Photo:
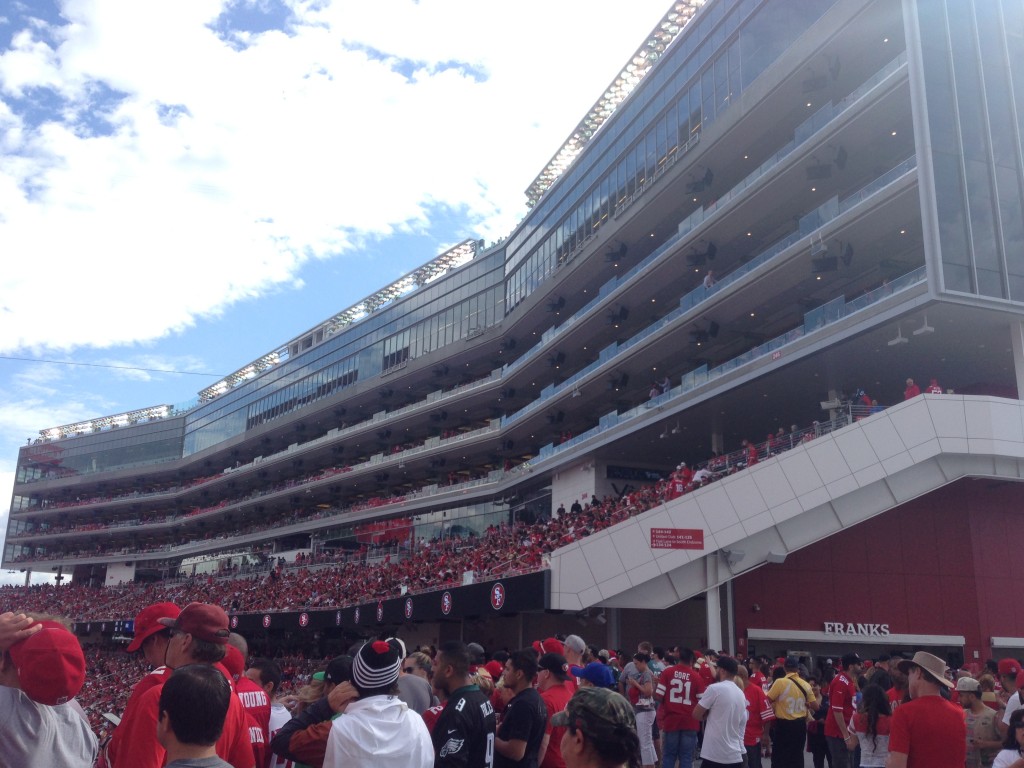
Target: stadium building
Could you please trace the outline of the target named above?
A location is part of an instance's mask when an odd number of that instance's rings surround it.
[[[406,276],[268,352],[183,405],[163,405],[44,430],[20,451],[2,566],[61,573],[76,583],[109,584],[269,567],[268,561],[341,557],[400,559],[425,540],[483,535],[490,526],[541,520],[593,497],[618,499],[667,477],[681,461],[706,467],[717,479],[612,526],[556,547],[536,563],[514,554],[478,573],[331,610],[233,612],[246,633],[370,633],[385,625],[425,639],[457,637],[468,626],[499,645],[577,629],[596,643],[626,647],[641,637],[774,655],[789,650],[824,656],[854,647],[867,653],[925,647],[953,659],[982,659],[1024,647],[1024,614],[1013,606],[1012,544],[1023,540],[1024,410],[1016,399],[1024,380],[1024,5],[1010,0],[677,0],[530,186],[530,212],[508,238],[492,246],[466,239]],[[111,631],[125,616],[100,605],[78,625],[80,634]],[[904,395],[911,377],[925,393]]]

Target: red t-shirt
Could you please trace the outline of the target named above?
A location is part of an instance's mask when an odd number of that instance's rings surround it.
[[[540,768],[565,768],[566,764],[561,754],[561,745],[562,737],[566,729],[565,727],[553,727],[551,723],[551,717],[555,714],[564,710],[573,693],[567,684],[555,685],[540,693],[547,712],[547,721],[544,732],[550,736],[547,749],[540,762]]]
[[[116,731],[124,730],[124,739],[118,750],[114,768],[162,768],[166,759],[166,752],[157,739],[156,730],[162,684],[151,685],[142,696],[134,716],[129,720],[123,719]],[[250,743],[248,725],[243,707],[237,696],[232,694],[222,734],[216,745],[216,754],[236,768],[254,768],[255,760]],[[231,684],[231,679],[221,664],[215,666]]]
[[[747,700],[747,707],[748,716],[744,734],[744,746],[753,746],[760,743],[764,730],[765,723],[775,719],[773,708],[762,688],[757,684],[749,683],[744,689],[744,695]]]
[[[756,685],[761,688],[764,693],[767,693],[770,688],[771,681],[762,673],[759,670],[754,672],[750,676],[750,683]]]
[[[844,671],[836,675],[830,684],[828,692],[831,710],[826,717],[824,733],[826,737],[843,738],[843,734],[836,722],[834,713],[841,712],[844,721],[848,726],[853,714],[853,703],[856,691],[853,683]]]
[[[698,703],[698,696],[707,688],[700,674],[687,665],[679,664],[666,669],[660,674],[655,690],[655,696],[662,702],[658,712],[663,711],[661,722],[665,731],[698,731],[701,724],[693,718],[693,710]]]
[[[172,671],[165,666],[160,666],[153,670],[139,681],[134,687],[122,715],[122,723],[135,717],[135,712],[143,695],[146,691],[155,686],[161,686]],[[116,727],[106,747],[107,765],[115,766],[118,753],[128,732]],[[126,764],[122,761],[122,765]]]
[[[247,714],[249,735],[256,763],[256,768],[265,768],[269,765],[271,754],[269,747],[269,728],[271,704],[264,690],[256,683],[243,675],[235,684],[236,693]]]
[[[901,704],[905,693],[895,688],[889,688],[886,693],[890,706],[890,710],[893,711]]]
[[[966,727],[963,710],[940,696],[924,696],[901,705],[893,714],[890,729],[889,751],[907,755],[907,768],[962,768],[966,759]]]

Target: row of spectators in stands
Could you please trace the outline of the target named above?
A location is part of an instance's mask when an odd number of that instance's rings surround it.
[[[0,588],[0,611],[31,603],[50,612],[86,621],[131,616],[143,604],[165,600],[182,604],[194,601],[219,603],[239,613],[340,607],[461,585],[464,573],[471,570],[478,580],[543,569],[546,555],[559,547],[646,511],[729,472],[736,471],[756,459],[749,453],[728,458],[717,472],[710,469],[714,461],[692,473],[682,464],[670,477],[618,498],[590,499],[586,506],[579,504],[531,524],[521,523],[489,527],[483,535],[416,543],[411,551],[373,563],[369,552],[355,558],[344,552],[347,562],[290,569],[276,566],[273,570],[245,578],[197,577],[182,583],[131,584],[105,588],[101,597],[94,588],[74,585],[58,587],[30,587],[27,596],[21,587]]]
[[[811,428],[801,429],[794,423],[788,432],[782,427],[758,444],[744,439],[739,450],[726,454],[716,454],[706,462],[693,468],[687,482],[694,478],[701,484],[746,467],[808,441],[848,423],[846,417],[841,415],[835,422],[812,422]],[[405,503],[431,483],[424,483],[421,487],[406,493],[383,494],[360,500],[348,506],[323,509],[316,507],[292,511],[287,518],[276,517],[271,521],[252,523],[222,531],[206,531],[192,540],[228,539],[272,529],[297,522],[320,519],[384,506]],[[256,491],[241,499],[223,500],[212,506],[194,509],[176,517],[154,516],[149,520],[141,517],[131,522],[139,524],[174,521],[212,512],[240,502],[314,482],[350,469],[346,467],[321,470],[301,478],[294,478],[262,491]],[[42,557],[65,559],[125,551],[123,542],[104,548],[101,542],[75,548],[65,541],[65,546],[58,554],[41,548],[33,554],[22,554],[9,559],[13,562],[26,562]],[[50,526],[42,532],[49,534],[96,530],[105,527],[94,522],[81,525]],[[486,475],[482,470],[475,473],[449,474],[448,485],[474,481]],[[130,549],[135,552],[172,551],[173,545],[163,544],[133,545]],[[126,520],[112,523],[110,527],[125,527]]]

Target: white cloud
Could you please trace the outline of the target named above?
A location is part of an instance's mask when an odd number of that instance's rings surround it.
[[[69,0],[60,7],[68,25],[51,27],[15,18],[15,40],[0,59],[0,156],[0,248],[6,265],[0,276],[0,305],[9,310],[0,326],[0,350],[104,347],[160,338],[243,300],[292,283],[305,259],[335,257],[370,239],[425,225],[435,204],[459,210],[489,239],[506,233],[524,212],[522,192],[668,6],[665,0],[482,3],[477,0],[398,0],[370,3],[293,1],[290,29],[242,36],[248,48],[223,41],[210,27],[226,5],[215,0],[139,3],[132,0]],[[27,115],[20,100],[45,95],[61,104],[46,123]]]

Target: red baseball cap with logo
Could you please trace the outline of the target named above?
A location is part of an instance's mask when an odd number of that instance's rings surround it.
[[[221,662],[233,678],[238,678],[245,672],[245,660],[240,651],[234,646],[229,644],[226,649],[225,657]]]
[[[998,661],[998,673],[1001,675],[1017,675],[1021,670],[1021,665],[1016,659],[1010,658],[1005,658]]]
[[[41,704],[53,706],[65,703],[76,696],[84,684],[86,667],[84,655],[77,637],[62,624],[52,621],[40,621],[33,624],[44,627],[27,638],[11,646],[9,653],[16,669],[21,690],[34,701]]]
[[[161,602],[146,607],[137,615],[134,621],[134,637],[127,649],[128,653],[138,651],[145,639],[166,628],[163,624],[159,623],[159,619],[164,618],[176,619],[181,612],[177,605],[169,602]]]
[[[564,656],[564,646],[562,642],[555,638],[551,637],[544,640],[537,640],[532,643],[532,647],[541,655],[548,653],[557,653]]]
[[[217,644],[227,644],[229,633],[229,620],[225,611],[217,605],[194,602],[186,606],[176,618],[159,618],[157,623],[175,630],[189,634],[198,639],[207,642]]]

